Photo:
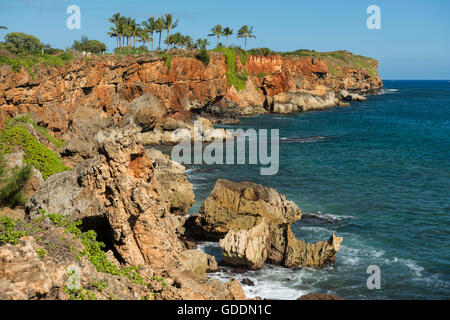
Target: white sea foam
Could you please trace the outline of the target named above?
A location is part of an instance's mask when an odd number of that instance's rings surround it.
[[[399,89],[381,89],[381,90],[378,95],[382,95],[387,94],[394,93],[399,91]]]
[[[328,138],[325,136],[314,136],[310,137],[281,137],[280,140],[282,142],[291,142],[308,143],[312,143],[321,141]]]
[[[352,219],[356,218],[354,216],[344,215],[339,215],[328,213],[324,213],[320,211],[317,211],[317,213],[309,213],[310,215],[315,216],[321,218],[326,218],[332,220],[336,220],[340,221],[344,219]]]
[[[422,277],[422,273],[424,270],[424,268],[416,263],[416,262],[410,259],[399,259],[399,262],[404,264],[405,265],[412,271],[413,271],[417,278],[418,277]]]

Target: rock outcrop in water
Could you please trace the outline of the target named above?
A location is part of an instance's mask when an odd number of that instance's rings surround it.
[[[219,179],[216,183],[212,192],[202,205],[195,223],[213,239],[220,239],[224,257],[224,262],[233,265],[246,266],[252,269],[261,269],[266,259],[270,262],[292,268],[300,266],[320,268],[335,261],[335,257],[343,239],[334,235],[327,241],[309,244],[296,238],[290,227],[293,223],[301,218],[302,212],[294,202],[286,200],[285,196],[279,194],[273,189],[253,183],[247,182],[240,183]],[[268,225],[266,229],[266,220]]]
[[[255,222],[255,226],[249,229],[239,230],[230,230],[223,239],[220,240],[220,245],[222,249],[224,262],[229,265],[244,266],[253,269],[262,269],[267,258],[268,253],[270,249],[270,237],[269,226],[264,217]]]

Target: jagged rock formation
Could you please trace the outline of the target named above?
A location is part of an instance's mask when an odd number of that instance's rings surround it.
[[[307,244],[303,241],[296,239],[290,227],[293,223],[301,218],[302,213],[296,204],[291,201],[286,200],[285,196],[279,194],[273,189],[249,182],[240,183],[219,179],[216,183],[212,192],[202,205],[196,220],[197,226],[203,230],[213,239],[225,238],[220,241],[223,251],[224,261],[230,264],[248,266],[253,269],[262,268],[267,257],[269,262],[291,268],[300,266],[320,268],[327,264],[333,264],[343,238],[332,236],[328,242],[319,242],[315,244]],[[268,231],[265,227],[265,220],[268,224]]]
[[[128,265],[142,265],[150,267],[156,275],[163,275],[177,285],[165,290],[167,298],[210,299],[218,298],[222,299],[237,298],[241,299],[245,296],[234,283],[224,284],[220,281],[206,280],[204,273],[208,270],[217,270],[217,265],[213,257],[199,251],[186,250],[179,236],[184,224],[185,217],[170,212],[172,207],[177,214],[191,206],[182,197],[175,197],[173,207],[169,198],[181,190],[168,191],[173,188],[168,184],[162,186],[157,178],[165,175],[164,168],[155,169],[156,158],[152,161],[136,138],[136,127],[128,132],[112,130],[98,134],[97,139],[99,153],[90,159],[85,160],[72,170],[51,176],[39,191],[35,193],[26,206],[30,218],[34,219],[40,216],[43,210],[50,213],[60,213],[73,219],[80,219],[92,225],[97,221],[103,224],[102,235],[108,237],[121,260]],[[176,165],[163,158],[162,162],[176,167]]]
[[[343,240],[343,237],[336,237],[334,233],[333,234],[328,241],[321,241],[314,244],[309,243],[305,243],[305,241],[297,239],[292,232],[288,232],[288,242],[286,248],[284,266],[289,267],[306,266],[310,267],[321,268],[329,264],[334,264],[336,255]]]
[[[146,150],[146,154],[152,163],[155,177],[159,182],[164,194],[168,195],[170,206],[170,211],[175,214],[186,215],[194,203],[194,193],[192,184],[188,182],[187,178],[184,172],[186,168],[182,165],[174,161],[172,161],[168,155],[164,155],[161,151],[151,148]]]
[[[45,263],[39,260],[38,255],[35,249],[35,240],[31,237],[26,237],[21,239],[17,246],[8,245],[0,246],[0,300],[23,300],[54,297],[58,295],[54,292],[56,288],[62,288],[66,277],[66,271],[63,266],[52,263]]]
[[[103,300],[113,298],[124,300],[137,300],[142,298],[155,299],[143,285],[136,284],[129,279],[97,271],[94,267],[86,258],[76,259],[74,254],[71,255],[68,246],[64,251],[62,243],[52,242],[54,253],[47,252],[46,256],[40,258],[37,250],[42,249],[32,236],[20,238],[18,245],[9,245],[0,246],[0,300],[19,300],[52,299],[64,300],[71,299],[68,292],[71,272],[78,271],[79,279],[71,283],[75,285],[80,284],[80,290],[88,289],[93,296],[87,298]],[[83,246],[60,229],[50,229],[45,231],[47,239],[65,239],[66,242],[78,247]],[[105,288],[93,290],[95,286],[100,284]]]
[[[270,238],[269,227],[265,219],[263,218],[256,222],[255,226],[247,230],[231,230],[226,234],[225,238],[220,240],[220,245],[222,249],[224,262],[230,265],[245,266],[251,269],[262,269],[267,258],[268,253],[270,249]]]
[[[273,189],[249,182],[236,183],[223,179],[218,179],[210,195],[203,203],[200,209],[197,219],[197,224],[211,236],[217,239],[223,237],[229,230],[236,230],[249,229],[253,227],[258,217],[263,217],[270,223],[278,225],[289,225],[301,218],[301,211],[294,202],[286,200],[285,196],[279,194]]]

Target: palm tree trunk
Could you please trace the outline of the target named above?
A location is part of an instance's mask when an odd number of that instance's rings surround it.
[[[152,52],[154,49],[153,45],[154,41],[154,36],[153,38],[154,34],[152,31],[152,41],[151,39],[152,47]]]
[[[246,47],[247,37],[245,37],[245,49]]]
[[[159,32],[159,40],[158,49],[160,52],[161,48],[160,46],[161,42],[161,36],[162,32],[163,31]]]
[[[170,32],[170,28],[167,28],[167,36],[166,40],[167,44],[167,49],[166,50],[170,49],[169,48],[169,42],[168,41]]]

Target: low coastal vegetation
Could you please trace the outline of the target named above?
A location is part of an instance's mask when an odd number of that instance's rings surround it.
[[[239,91],[245,89],[245,85],[248,78],[248,73],[244,68],[242,72],[238,72],[236,64],[236,56],[238,55],[242,64],[244,64],[248,57],[245,51],[241,50],[243,49],[232,48],[219,47],[214,50],[214,52],[219,52],[225,55],[226,63],[226,74],[227,82],[229,86],[234,86],[235,89]]]
[[[13,208],[17,206],[24,205],[27,199],[25,199],[23,189],[26,183],[31,175],[31,165],[17,166],[8,169],[6,161],[3,155],[0,153],[0,207],[11,207]]]
[[[36,239],[38,247],[36,251],[40,260],[43,260],[50,252],[54,255],[66,256],[70,256],[70,259],[79,260],[86,258],[95,268],[98,272],[128,279],[137,285],[147,289],[148,285],[139,273],[139,266],[133,266],[121,267],[111,262],[107,257],[104,250],[105,244],[97,240],[97,233],[93,230],[82,231],[80,227],[82,223],[80,220],[75,221],[71,221],[66,217],[61,214],[50,214],[42,210],[39,217],[29,222],[23,220],[6,217],[0,217],[0,246],[6,244],[17,245],[22,237],[31,236]],[[87,287],[70,288],[66,285],[63,289],[68,296],[70,300],[95,300],[95,292],[102,292],[108,287],[108,283],[104,280],[92,279]],[[53,230],[61,229],[66,236],[55,237],[53,233],[49,231],[49,227]],[[73,271],[69,270],[67,276],[69,280],[72,275]],[[149,288],[148,290],[147,297],[154,294]],[[164,278],[158,278],[157,281],[164,283]],[[81,247],[76,245],[77,242],[81,243]],[[115,300],[115,297],[110,297],[111,300]]]
[[[41,172],[43,178],[46,179],[53,174],[68,170],[70,169],[62,163],[60,155],[41,142],[34,136],[30,133],[30,129],[34,129],[36,133],[41,139],[45,140],[56,148],[63,146],[64,142],[54,138],[45,129],[40,127],[33,121],[29,115],[24,115],[19,117],[8,119],[5,123],[0,135],[0,154],[5,155],[9,154],[18,150],[22,150],[24,154],[24,163],[34,167]]]

